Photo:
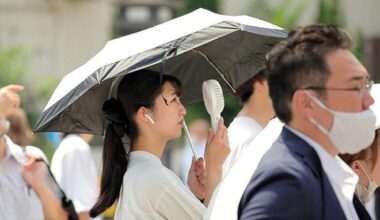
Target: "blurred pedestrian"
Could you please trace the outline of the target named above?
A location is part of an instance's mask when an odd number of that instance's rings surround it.
[[[67,197],[71,199],[80,220],[85,220],[90,219],[89,215],[89,211],[96,201],[99,191],[97,182],[98,178],[97,179],[98,174],[97,169],[89,144],[93,138],[93,134],[75,134],[65,133],[62,141],[54,153],[51,164],[51,170],[60,186],[64,191]],[[94,219],[100,219],[100,217]]]
[[[255,74],[251,79],[247,81],[237,88],[236,92],[236,96],[238,96],[243,106],[239,113],[233,120],[229,126],[228,129],[229,144],[231,151],[223,166],[223,176],[227,173],[236,162],[246,147],[261,131],[268,123],[270,119],[274,117],[274,112],[271,99],[269,95],[269,90],[267,76],[264,68]],[[260,158],[256,159],[260,161]]]
[[[17,111],[20,103],[20,99],[17,93],[21,91],[24,87],[17,85],[10,85],[0,89],[0,202],[0,219],[25,219],[38,220],[43,219],[52,220],[67,219],[67,214],[61,205],[60,200],[49,187],[46,180],[47,170],[45,165],[41,162],[37,162],[37,159],[46,158],[44,154],[37,148],[32,147],[24,148],[16,144],[6,135],[9,129],[9,121],[5,119],[6,115],[13,111]]]
[[[356,186],[355,193],[363,203],[369,202],[373,197],[375,191],[380,184],[380,131],[379,127],[376,131],[375,139],[369,147],[355,154],[341,154],[340,156],[352,169],[358,176],[359,180]]]

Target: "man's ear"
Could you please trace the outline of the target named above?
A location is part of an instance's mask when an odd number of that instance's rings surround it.
[[[350,166],[353,171],[358,175],[360,174],[360,169],[361,171],[360,166],[358,160],[353,160],[355,161],[351,162]]]
[[[258,80],[256,81],[252,84],[253,90],[254,91],[265,91],[265,86],[266,88],[265,81],[265,80],[262,81]]]
[[[313,110],[314,104],[310,97],[306,94],[304,90],[298,90],[294,92],[292,100],[292,105],[293,111],[296,111],[303,115],[305,117],[309,117],[313,115]]]

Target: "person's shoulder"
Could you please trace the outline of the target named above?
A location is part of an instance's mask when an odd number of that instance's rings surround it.
[[[228,128],[228,136],[230,144],[230,147],[232,144],[235,148],[236,144],[238,146],[243,144],[248,141],[251,141],[262,129],[262,127],[252,118],[244,116],[239,116],[234,118],[234,119],[230,124]]]
[[[36,158],[41,158],[45,160],[45,162],[48,162],[47,158],[44,152],[39,148],[34,146],[29,145],[24,148],[26,148],[25,150],[26,154],[32,156]]]
[[[257,169],[251,178],[243,194],[239,208],[239,216],[242,216],[242,219],[248,219],[260,213],[265,213],[266,215],[274,217],[273,212],[278,216],[282,216],[286,219],[305,219],[305,213],[314,213],[313,209],[320,210],[320,206],[314,202],[321,200],[321,184],[320,179],[306,163],[302,158],[292,152],[280,143],[276,141],[271,148],[263,158],[259,164]],[[310,198],[316,199],[311,202]],[[301,207],[302,211],[298,209]]]
[[[130,189],[133,188],[133,193],[138,192],[138,197],[145,198],[150,198],[154,200],[158,199],[161,195],[171,188],[176,181],[173,177],[170,176],[170,171],[166,169],[162,166],[158,166],[153,164],[145,163],[147,164],[135,164],[131,167],[128,167],[123,179],[123,183],[125,187]]]
[[[263,157],[259,164],[257,169],[255,173],[256,176],[261,176],[265,178],[272,176],[280,176],[278,175],[292,176],[296,180],[302,185],[310,183],[310,181],[315,181],[318,179],[318,175],[315,170],[308,162],[308,158],[306,158],[301,155],[295,153],[288,148],[281,140],[277,140]]]
[[[74,134],[70,134],[63,139],[61,143],[58,147],[56,151],[64,152],[66,153],[71,152],[90,151],[90,146],[78,135]]]
[[[139,163],[134,164],[130,164],[127,168],[126,174],[125,174],[124,178],[130,179],[131,176],[134,180],[135,184],[144,184],[146,183],[159,184],[168,180],[169,179],[167,174],[168,170],[164,166],[144,161]]]

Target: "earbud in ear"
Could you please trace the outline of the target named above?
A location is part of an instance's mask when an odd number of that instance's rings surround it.
[[[155,121],[146,113],[144,113],[144,117],[145,117],[153,124],[155,124]]]

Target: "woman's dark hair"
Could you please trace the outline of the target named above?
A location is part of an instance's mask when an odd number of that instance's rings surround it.
[[[292,117],[291,101],[294,93],[296,90],[309,87],[324,87],[328,78],[330,77],[330,71],[325,59],[327,55],[339,49],[351,49],[352,42],[348,34],[342,30],[334,26],[330,25],[316,24],[297,28],[289,33],[288,38],[275,45],[267,55],[266,69],[268,73],[268,83],[271,97],[276,114],[281,121],[287,124],[291,121]],[[325,95],[323,91],[316,91],[317,94],[322,97]]]
[[[90,216],[93,217],[97,216],[113,204],[119,195],[123,180],[123,176],[127,170],[128,160],[128,156],[121,139],[126,134],[129,138],[132,147],[139,134],[138,128],[134,118],[134,116],[140,107],[153,108],[156,97],[162,93],[162,87],[165,82],[169,82],[173,85],[180,96],[181,90],[181,84],[179,80],[172,76],[167,75],[163,75],[162,84],[160,84],[160,74],[155,71],[144,69],[127,75],[121,80],[117,90],[117,99],[112,98],[104,103],[103,110],[107,119],[112,122],[106,128],[103,150],[103,165],[100,190],[100,194],[96,203],[90,211]]]

